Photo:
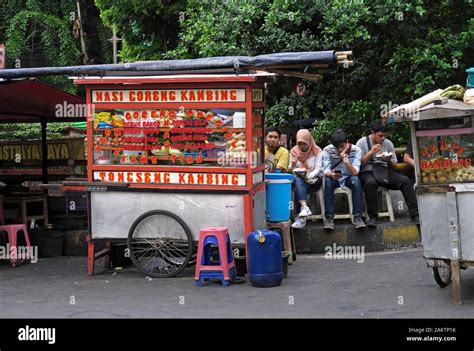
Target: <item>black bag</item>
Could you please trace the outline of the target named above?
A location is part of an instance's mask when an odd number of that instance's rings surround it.
[[[381,164],[372,164],[373,168],[373,174],[378,183],[382,185],[388,185],[390,182],[390,172],[389,168]]]
[[[375,178],[379,184],[384,185],[388,185],[390,182],[390,171],[389,167],[384,165],[380,163],[374,163],[372,157],[369,162],[371,163],[372,167],[372,171]],[[368,149],[370,152],[371,146],[369,136],[366,137]]]
[[[310,185],[318,185],[322,184],[322,179],[321,177],[317,177],[315,178],[309,179],[303,178],[305,179],[305,183],[306,183]]]

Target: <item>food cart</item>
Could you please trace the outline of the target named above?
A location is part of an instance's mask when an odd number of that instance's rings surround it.
[[[168,277],[176,275],[190,263],[200,229],[207,226],[227,226],[233,245],[237,248],[246,246],[245,235],[255,229],[265,227],[264,134],[265,83],[272,75],[282,75],[319,82],[324,78],[322,73],[352,66],[351,51],[320,51],[274,53],[255,56],[231,56],[178,60],[144,61],[131,63],[56,67],[42,67],[0,70],[0,79],[13,79],[57,75],[73,76],[76,84],[85,86],[87,107],[88,173],[87,180],[69,180],[64,183],[64,191],[79,192],[86,190],[90,233],[88,261],[88,274],[93,274],[94,260],[109,250],[111,241],[127,241],[130,257],[137,267],[149,276]],[[106,241],[106,249],[95,253],[93,244],[100,240]]]
[[[86,188],[89,194],[91,241],[127,241],[130,257],[135,265],[146,275],[152,277],[168,277],[176,275],[192,262],[201,227],[224,226],[228,228],[233,247],[245,247],[245,234],[265,226],[264,141],[264,84],[271,74],[216,74],[120,77],[84,77],[75,79],[75,83],[86,86],[87,103],[93,107],[87,122],[88,156],[88,177]],[[88,264],[89,274],[94,269]],[[93,256],[87,261],[93,264]],[[93,249],[88,256],[95,255]]]
[[[474,264],[474,171],[473,163],[474,153],[474,106],[466,104],[461,101],[444,98],[433,102],[411,113],[395,115],[395,121],[409,121],[411,128],[411,136],[416,163],[416,189],[419,205],[423,254],[429,267],[433,267],[435,280],[442,287],[446,287],[452,280],[453,303],[462,304],[460,277],[460,269],[472,268]]]

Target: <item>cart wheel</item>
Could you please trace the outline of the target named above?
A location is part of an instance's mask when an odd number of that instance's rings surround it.
[[[187,266],[189,267],[193,267],[196,265],[197,259],[198,246],[198,242],[193,242],[193,249],[190,260],[189,261]]]
[[[442,288],[446,287],[447,286],[451,283],[451,276],[452,272],[451,271],[451,267],[433,267],[434,278],[437,284]]]
[[[153,277],[172,277],[178,274],[186,268],[193,252],[192,240],[192,236],[188,227],[182,219],[173,213],[162,210],[155,210],[143,214],[135,220],[130,229],[127,242],[130,253],[130,257],[132,261],[138,269],[148,276]]]

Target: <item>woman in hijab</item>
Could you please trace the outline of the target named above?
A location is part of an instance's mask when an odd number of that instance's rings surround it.
[[[296,213],[300,213],[292,225],[293,228],[303,228],[306,224],[306,217],[312,214],[307,204],[307,194],[318,191],[321,187],[323,174],[322,167],[322,150],[315,142],[309,130],[302,129],[297,132],[296,139],[296,146],[291,149],[290,156],[290,168],[295,171],[296,176],[295,181],[295,201]]]

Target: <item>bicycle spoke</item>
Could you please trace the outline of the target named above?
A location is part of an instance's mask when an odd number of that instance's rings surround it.
[[[176,216],[165,211],[152,211],[140,217],[132,226],[129,236],[129,247],[131,251],[131,258],[140,270],[148,275],[157,277],[174,276],[185,268],[191,258],[192,252],[192,242],[189,230]]]

